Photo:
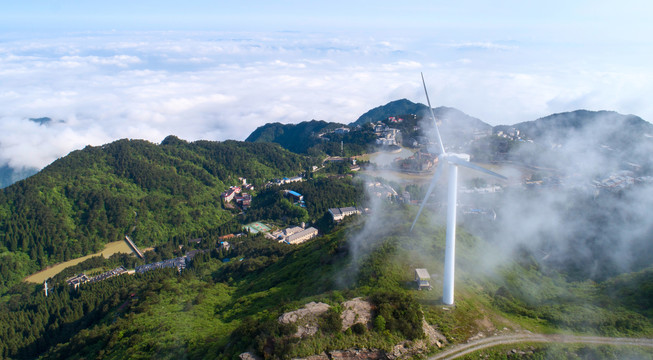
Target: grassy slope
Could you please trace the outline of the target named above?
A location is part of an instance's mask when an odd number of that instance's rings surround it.
[[[211,358],[234,355],[247,349],[258,333],[234,337],[234,329],[242,329],[243,321],[272,322],[284,311],[297,308],[310,301],[321,301],[336,304],[344,298],[372,295],[381,292],[397,292],[411,294],[420,304],[428,321],[433,324],[453,343],[461,342],[481,332],[488,334],[505,329],[527,329],[547,332],[566,331],[624,336],[642,336],[652,334],[650,319],[611,300],[605,294],[606,286],[625,288],[632,280],[623,278],[610,284],[572,283],[552,274],[545,275],[535,267],[528,268],[523,264],[515,264],[505,269],[502,278],[480,277],[474,273],[474,259],[469,255],[477,240],[463,231],[459,232],[459,266],[455,308],[445,308],[440,305],[441,290],[437,283],[431,292],[412,290],[411,281],[414,267],[427,267],[437,278],[442,267],[443,229],[425,225],[413,235],[406,232],[405,224],[379,238],[373,231],[368,234],[369,248],[357,247],[345,240],[365,228],[363,224],[353,224],[347,228],[299,247],[270,264],[256,257],[227,265],[215,262],[206,263],[197,274],[181,276],[176,280],[167,281],[142,297],[138,306],[122,320],[108,326],[105,333],[111,339],[102,351],[107,358],[119,358],[127,354],[135,358],[159,357],[176,358],[187,356],[194,358]],[[374,331],[361,335],[323,334],[299,343],[291,342],[285,353],[297,356],[318,353],[326,349],[345,348],[354,346],[387,348],[402,338],[396,333],[380,333]],[[70,351],[68,347],[54,357],[60,356]],[[256,267],[256,258],[266,265]],[[635,281],[648,273],[633,276]],[[116,339],[116,333],[125,335]]]

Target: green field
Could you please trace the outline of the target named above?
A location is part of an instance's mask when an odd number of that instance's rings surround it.
[[[61,263],[52,266],[46,269],[31,275],[25,278],[24,281],[35,283],[42,283],[47,279],[56,275],[68,267],[76,265],[92,257],[101,256],[108,258],[112,255],[118,253],[125,253],[130,254],[132,251],[125,241],[117,241],[108,243],[102,251],[97,253],[88,255]]]

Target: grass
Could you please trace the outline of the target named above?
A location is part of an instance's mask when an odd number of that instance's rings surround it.
[[[92,257],[101,256],[108,258],[112,255],[118,253],[124,253],[131,254],[132,251],[125,241],[116,241],[107,244],[103,250],[97,253],[88,255],[51,266],[44,270],[40,271],[25,278],[24,281],[34,283],[43,283],[46,279],[51,278],[58,274],[65,269],[78,264]]]
[[[286,253],[267,252],[264,238],[241,240],[262,242],[259,249],[248,254],[246,261],[223,264],[217,259],[211,259],[179,274],[175,274],[139,293],[140,299],[135,307],[117,319],[104,334],[111,339],[104,349],[113,358],[125,357],[136,358],[222,358],[261,344],[275,343],[286,355],[305,356],[326,350],[359,347],[387,349],[402,340],[397,332],[369,331],[363,334],[323,333],[299,341],[287,340],[272,326],[281,313],[299,308],[311,301],[323,301],[332,305],[357,296],[372,296],[379,292],[408,294],[416,299],[427,320],[453,344],[463,342],[481,333],[486,336],[526,329],[538,333],[564,332],[577,333],[596,324],[603,326],[600,333],[615,336],[648,334],[651,327],[637,314],[615,306],[601,295],[601,285],[590,282],[575,283],[525,263],[506,266],[495,278],[475,272],[473,250],[479,241],[461,229],[458,235],[456,306],[441,305],[441,279],[444,238],[443,227],[425,224],[409,235],[401,225],[389,230],[380,229],[367,235],[374,246],[353,258],[351,235],[364,228],[356,224],[301,245]],[[584,354],[594,354],[593,348],[566,346],[560,349],[551,346],[533,354],[533,360],[550,353],[580,357]],[[416,291],[412,285],[415,267],[427,267],[433,278],[434,291]],[[611,291],[633,291],[642,287],[630,285],[646,283],[650,273],[644,272],[631,279],[625,277],[611,283]],[[510,348],[483,353],[493,358],[503,359]],[[394,213],[386,216],[397,218],[395,224],[405,222]],[[380,222],[391,222],[382,214],[377,214]],[[609,355],[611,350],[597,350]]]
[[[224,322],[219,315],[215,313],[215,308],[221,306],[231,298],[232,289],[222,283],[214,286],[207,286],[196,279],[181,282],[175,277],[165,280],[161,291],[156,295],[156,299],[149,299],[141,309],[142,311],[124,320],[129,322],[128,329],[136,329],[140,340],[135,346],[129,335],[118,339],[117,348],[129,349],[129,358],[152,358],[152,347],[158,349],[158,358],[177,358],[181,355],[191,353],[198,348],[205,348],[204,343],[208,338],[213,340],[211,347],[219,347],[224,346],[230,334],[240,321]]]
[[[474,352],[459,358],[469,360],[486,359],[490,360],[497,359],[578,359],[590,359],[594,360],[611,359],[653,359],[653,349],[642,347],[606,345],[555,344],[529,343],[519,343],[521,344],[502,345]],[[517,354],[513,354],[514,349]]]

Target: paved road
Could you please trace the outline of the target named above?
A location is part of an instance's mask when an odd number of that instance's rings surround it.
[[[602,337],[582,336],[560,335],[549,335],[526,333],[521,334],[516,334],[490,337],[463,344],[456,345],[445,351],[430,357],[429,360],[448,359],[454,359],[473,352],[494,346],[528,342],[559,343],[577,343],[590,344],[613,345],[643,346],[648,347],[653,347],[653,339],[639,338],[622,338]]]

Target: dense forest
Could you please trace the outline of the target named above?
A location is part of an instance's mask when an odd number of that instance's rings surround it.
[[[329,208],[335,207],[358,206],[364,195],[364,188],[361,180],[348,177],[339,178],[335,177],[330,178],[320,177],[301,182],[283,185],[279,187],[274,186],[259,192],[252,202],[252,206],[248,210],[246,216],[247,221],[266,220],[272,220],[287,224],[299,224],[300,222],[317,221],[325,216]],[[292,203],[288,198],[284,197],[284,190],[292,190],[303,195],[305,203],[303,207]]]
[[[313,120],[306,122],[302,122],[298,124],[287,124],[273,123],[264,125],[256,129],[245,141],[252,142],[271,142],[278,143],[284,148],[299,154],[306,154],[317,157],[330,156],[350,156],[363,154],[374,145],[376,137],[370,126],[363,126],[359,128],[353,128],[347,133],[335,133],[334,130],[345,125]]]
[[[159,145],[139,140],[121,140],[99,147],[86,147],[54,162],[37,174],[0,191],[0,294],[27,275],[48,265],[99,251],[108,242],[120,240],[127,234],[140,246],[149,246],[164,242],[174,237],[216,228],[231,220],[230,212],[222,209],[220,195],[228,186],[240,183],[239,178],[246,178],[248,182],[258,186],[273,178],[296,175],[314,163],[309,158],[288,152],[275,144],[228,141],[222,142],[200,141],[189,143],[170,135]]]

